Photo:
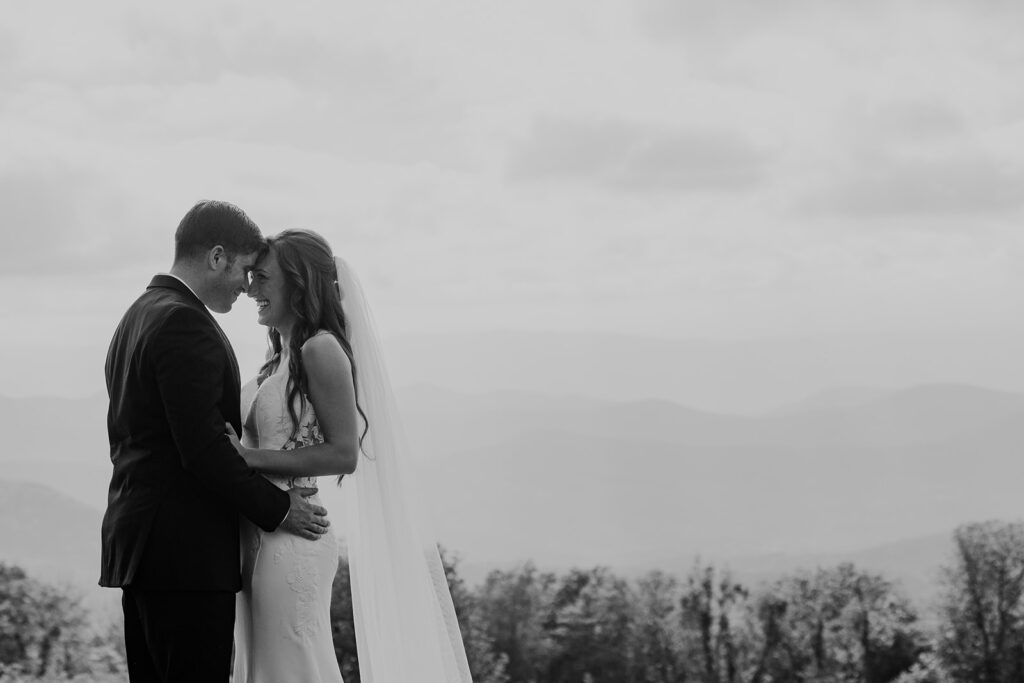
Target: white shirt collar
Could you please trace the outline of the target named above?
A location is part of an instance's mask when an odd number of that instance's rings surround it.
[[[174,278],[183,284],[196,298],[202,302],[202,300],[190,286],[183,279],[172,273],[161,273],[164,275]]]

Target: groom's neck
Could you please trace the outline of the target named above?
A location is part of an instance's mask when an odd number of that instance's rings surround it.
[[[172,265],[169,273],[183,281],[200,299],[205,301],[203,298],[203,283],[202,279],[197,272],[186,264],[176,263]]]

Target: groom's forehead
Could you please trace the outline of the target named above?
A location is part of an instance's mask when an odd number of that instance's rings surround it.
[[[246,270],[251,270],[255,265],[259,257],[259,251],[255,251],[248,254],[242,254],[237,257],[237,261],[242,268]]]

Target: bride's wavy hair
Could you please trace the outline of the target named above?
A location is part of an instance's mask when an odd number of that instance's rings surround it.
[[[296,398],[302,410],[306,408],[308,381],[302,364],[301,349],[304,343],[319,330],[327,330],[337,339],[350,361],[354,388],[358,388],[356,368],[348,336],[348,325],[341,301],[336,262],[329,244],[322,236],[312,230],[287,230],[266,239],[270,249],[275,253],[285,280],[289,306],[296,319],[289,343],[289,377],[286,389],[288,410],[293,424],[292,439],[298,434],[300,413],[295,412]],[[270,327],[268,334],[268,358],[258,374],[258,382],[262,383],[278,366],[283,348],[280,332]],[[359,438],[360,450],[369,428],[368,419],[357,399],[356,408],[364,423],[364,428]]]

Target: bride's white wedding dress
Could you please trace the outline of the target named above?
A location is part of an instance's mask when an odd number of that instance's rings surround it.
[[[370,311],[358,280],[345,262],[337,259],[338,285],[348,326],[348,338],[359,377],[356,396],[367,417],[368,428],[355,472],[346,477],[341,507],[331,509],[332,529],[343,529],[350,573],[353,619],[361,682],[367,683],[473,683],[444,567],[432,535],[424,530],[424,518],[414,478],[407,472],[409,448]],[[237,600],[234,683],[336,683],[342,680],[335,657],[329,615],[332,586],[338,563],[339,544],[332,532],[313,542],[283,533],[265,533],[243,519],[241,544],[243,589]],[[301,414],[295,439],[287,406],[288,363],[284,363],[256,389],[254,380],[243,389],[243,445],[265,449],[291,449],[324,441],[312,406],[308,401]],[[315,485],[315,478],[269,478],[282,487]]]
[[[265,532],[243,518],[241,527],[242,589],[236,599],[234,683],[342,683],[333,643],[330,612],[332,586],[339,559],[339,542],[331,531],[315,542],[284,532]],[[293,438],[292,420],[287,407],[288,364],[284,362],[256,388],[254,379],[243,391],[243,428],[242,442],[245,446],[264,449],[287,450],[324,442],[311,401],[307,400],[300,416],[298,431]],[[283,489],[293,486],[316,487],[316,477],[285,478],[267,475],[268,479]],[[319,504],[318,495],[309,501]]]

